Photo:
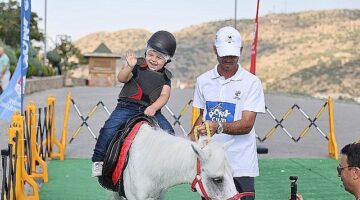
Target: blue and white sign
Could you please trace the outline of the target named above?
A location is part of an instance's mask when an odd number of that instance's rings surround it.
[[[28,61],[29,39],[30,28],[31,12],[31,0],[22,0],[21,3],[21,54],[18,61],[16,68],[8,85],[3,92],[0,97],[0,118],[8,122],[10,121],[12,116],[15,111],[23,112],[23,102],[24,96],[26,75],[28,66]]]
[[[221,102],[207,101],[206,104],[206,108],[207,114],[206,112],[205,120],[217,121],[224,122],[233,122],[234,120],[235,109],[236,105],[232,103],[225,102]]]

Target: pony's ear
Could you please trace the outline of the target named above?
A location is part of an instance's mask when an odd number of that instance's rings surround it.
[[[199,159],[202,161],[206,159],[206,155],[203,149],[202,149],[196,144],[191,144],[191,146],[193,150]]]
[[[226,150],[234,143],[235,139],[233,139],[231,140],[226,142],[222,144],[223,148]]]

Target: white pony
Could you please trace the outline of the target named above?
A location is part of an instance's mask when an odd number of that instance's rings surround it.
[[[230,144],[221,145],[216,143],[211,142],[202,148],[197,143],[178,137],[172,136],[162,130],[153,128],[144,123],[140,128],[135,138],[129,151],[129,156],[127,165],[123,175],[124,187],[125,195],[128,200],[140,200],[161,199],[167,189],[176,185],[184,183],[192,184],[196,176],[201,183],[195,183],[197,192],[203,196],[205,195],[212,200],[239,199],[233,180],[230,167],[226,159],[224,151]],[[197,160],[200,160],[200,167],[201,171],[197,172]],[[203,189],[199,188],[202,183]]]

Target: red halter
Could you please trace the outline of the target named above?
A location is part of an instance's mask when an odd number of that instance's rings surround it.
[[[208,196],[205,190],[204,186],[202,182],[201,171],[201,164],[199,159],[197,159],[197,170],[196,175],[191,185],[191,188],[193,192],[196,192],[196,187],[195,189],[196,184],[198,184],[200,189],[203,196],[206,200],[211,200]],[[225,200],[239,200],[243,197],[248,196],[254,196],[254,192],[244,192],[242,193],[238,193],[233,196]]]

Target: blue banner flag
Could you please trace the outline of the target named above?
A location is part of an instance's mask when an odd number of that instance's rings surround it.
[[[29,39],[30,30],[31,8],[31,0],[21,0],[21,54],[18,61],[16,68],[8,85],[3,92],[0,97],[0,118],[8,122],[10,121],[12,116],[15,111],[23,112],[23,102],[24,96],[26,75],[28,66],[28,61]]]

